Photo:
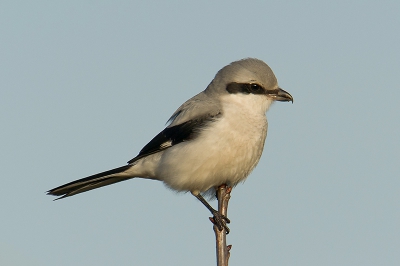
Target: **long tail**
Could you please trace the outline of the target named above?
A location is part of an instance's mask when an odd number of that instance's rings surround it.
[[[126,165],[121,167],[120,167],[100,173],[84,178],[77,180],[47,191],[47,195],[62,196],[56,199],[56,200],[71,196],[87,191],[108,185],[127,180],[134,177],[130,175],[123,173],[133,165]]]

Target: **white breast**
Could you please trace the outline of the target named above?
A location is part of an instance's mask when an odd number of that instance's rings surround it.
[[[168,149],[162,154],[155,174],[159,180],[163,180],[166,185],[173,189],[180,191],[198,191],[203,192],[211,188],[225,183],[232,187],[247,177],[259,161],[264,145],[267,129],[267,122],[265,113],[271,103],[266,97],[259,95],[230,94],[222,97],[222,116],[202,132],[199,137],[192,141],[184,142]]]

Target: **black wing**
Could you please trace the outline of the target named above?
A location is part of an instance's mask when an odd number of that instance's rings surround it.
[[[216,118],[219,117],[221,113],[217,113],[219,114],[213,116],[209,115],[205,117],[191,120],[178,125],[166,128],[156,136],[146,145],[144,147],[136,157],[127,162],[129,165],[139,159],[155,153],[159,152],[175,145],[182,142],[191,140],[195,138],[199,133],[203,129],[211,122],[215,121]]]

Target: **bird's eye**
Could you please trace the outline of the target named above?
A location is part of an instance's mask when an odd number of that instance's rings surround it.
[[[253,93],[258,93],[262,92],[262,87],[260,85],[256,84],[250,84],[250,92]]]

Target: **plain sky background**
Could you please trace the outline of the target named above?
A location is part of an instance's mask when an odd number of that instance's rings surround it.
[[[170,115],[187,99],[205,89],[218,70],[230,62],[247,57],[261,58],[273,69],[282,87],[293,95],[295,103],[275,103],[268,112],[269,130],[264,153],[258,166],[244,184],[233,189],[229,210],[231,232],[227,242],[233,246],[229,265],[400,265],[400,89],[400,1],[84,1],[1,1],[0,6],[0,155],[1,174],[0,199],[0,265],[215,265],[214,237],[208,211],[190,194],[177,194],[165,188],[160,182],[136,179],[57,201],[44,194],[47,190],[82,177],[123,165],[163,128]]]

